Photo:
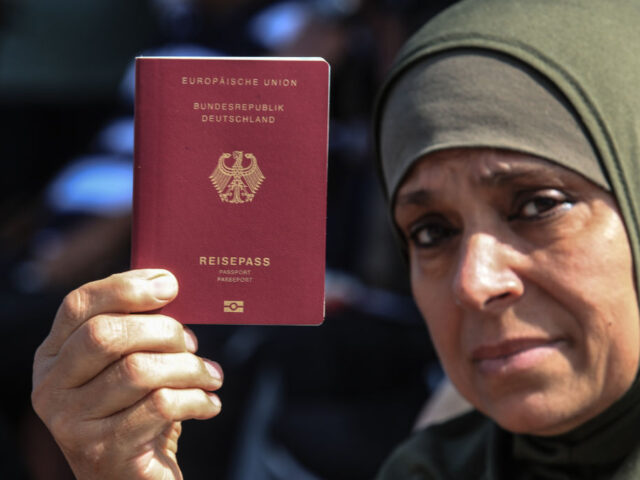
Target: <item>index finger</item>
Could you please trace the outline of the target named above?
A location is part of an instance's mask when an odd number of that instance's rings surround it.
[[[105,313],[136,313],[150,311],[160,308],[174,299],[178,291],[178,284],[176,279],[169,271],[160,269],[141,269],[112,275],[106,278],[85,284],[67,295],[60,306],[55,317],[50,334],[40,347],[41,353],[48,355],[55,355],[69,336],[87,320],[97,315]]]

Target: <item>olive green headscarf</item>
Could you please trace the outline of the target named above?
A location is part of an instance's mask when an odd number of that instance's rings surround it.
[[[401,50],[380,94],[374,119],[380,170],[390,203],[398,186],[415,161],[430,150],[460,146],[494,146],[532,153],[572,168],[614,194],[624,219],[635,263],[636,285],[640,284],[640,63],[640,0],[466,0],[455,5],[428,23]],[[421,434],[406,447],[400,449],[384,471],[381,478],[399,480],[407,478],[516,479],[640,479],[640,385],[637,380],[628,393],[605,412],[577,429],[562,436],[541,438],[508,434],[476,412],[434,428],[437,434]],[[551,133],[546,142],[527,141],[526,128],[539,135],[534,123],[525,125],[523,131],[500,128],[499,122],[495,123],[495,143],[486,141],[486,134],[466,144],[460,137],[437,134],[415,119],[406,124],[414,129],[408,142],[382,142],[380,132],[392,112],[394,122],[402,112],[402,97],[406,85],[418,85],[422,76],[421,66],[426,68],[458,56],[474,57],[502,61],[510,70],[531,71],[530,77],[549,94],[541,94],[554,118],[568,114],[574,121],[566,128],[567,144],[578,145],[579,151],[573,159]],[[437,93],[446,97],[426,99],[427,103],[446,103],[447,87]],[[422,134],[421,151],[407,151],[411,143]],[[478,111],[482,122],[491,124],[493,115]],[[407,96],[405,106],[425,99]],[[464,122],[472,121],[475,112],[465,111]],[[444,138],[446,143],[436,145],[436,140]],[[423,141],[431,135],[435,141]]]
[[[509,56],[481,49],[456,49],[439,53],[417,61],[405,70],[388,90],[380,125],[380,158],[388,193],[393,197],[404,176],[419,159],[430,153],[449,148],[480,148],[505,149],[531,155],[551,161],[576,171],[606,189],[610,188],[586,130],[570,104],[552,84],[534,70]]]

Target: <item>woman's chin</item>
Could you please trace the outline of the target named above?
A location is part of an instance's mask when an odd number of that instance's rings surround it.
[[[510,387],[499,389],[497,384],[492,384],[490,388],[484,388],[476,391],[471,403],[505,429],[513,433],[543,436],[553,436],[569,432],[602,413],[627,391],[634,379],[622,378],[608,385],[607,391],[597,382],[591,382],[579,377],[567,382],[566,376],[545,375],[537,377],[519,378],[520,382],[513,378]]]
[[[480,410],[490,417],[503,428],[513,433],[541,436],[552,436],[567,433],[585,422],[590,418],[596,416],[599,410],[591,409],[586,405],[565,405],[561,402],[555,401],[547,395],[538,394],[515,395],[492,402],[488,408],[479,407]]]

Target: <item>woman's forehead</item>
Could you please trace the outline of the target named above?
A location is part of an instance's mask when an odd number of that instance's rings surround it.
[[[398,193],[398,199],[408,192],[417,189],[430,189],[445,188],[447,184],[458,181],[467,181],[473,184],[490,186],[497,185],[529,176],[544,176],[552,178],[558,178],[570,173],[567,169],[543,159],[527,154],[505,150],[495,149],[480,149],[466,148],[444,150],[432,153],[417,161],[401,184]]]

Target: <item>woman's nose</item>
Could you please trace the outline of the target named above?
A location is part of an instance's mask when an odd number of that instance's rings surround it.
[[[456,273],[453,282],[453,291],[456,303],[466,308],[481,310],[501,308],[509,305],[523,294],[524,288],[521,278],[513,269],[518,252],[510,245],[502,242],[492,234],[482,232],[474,233],[463,239]]]

